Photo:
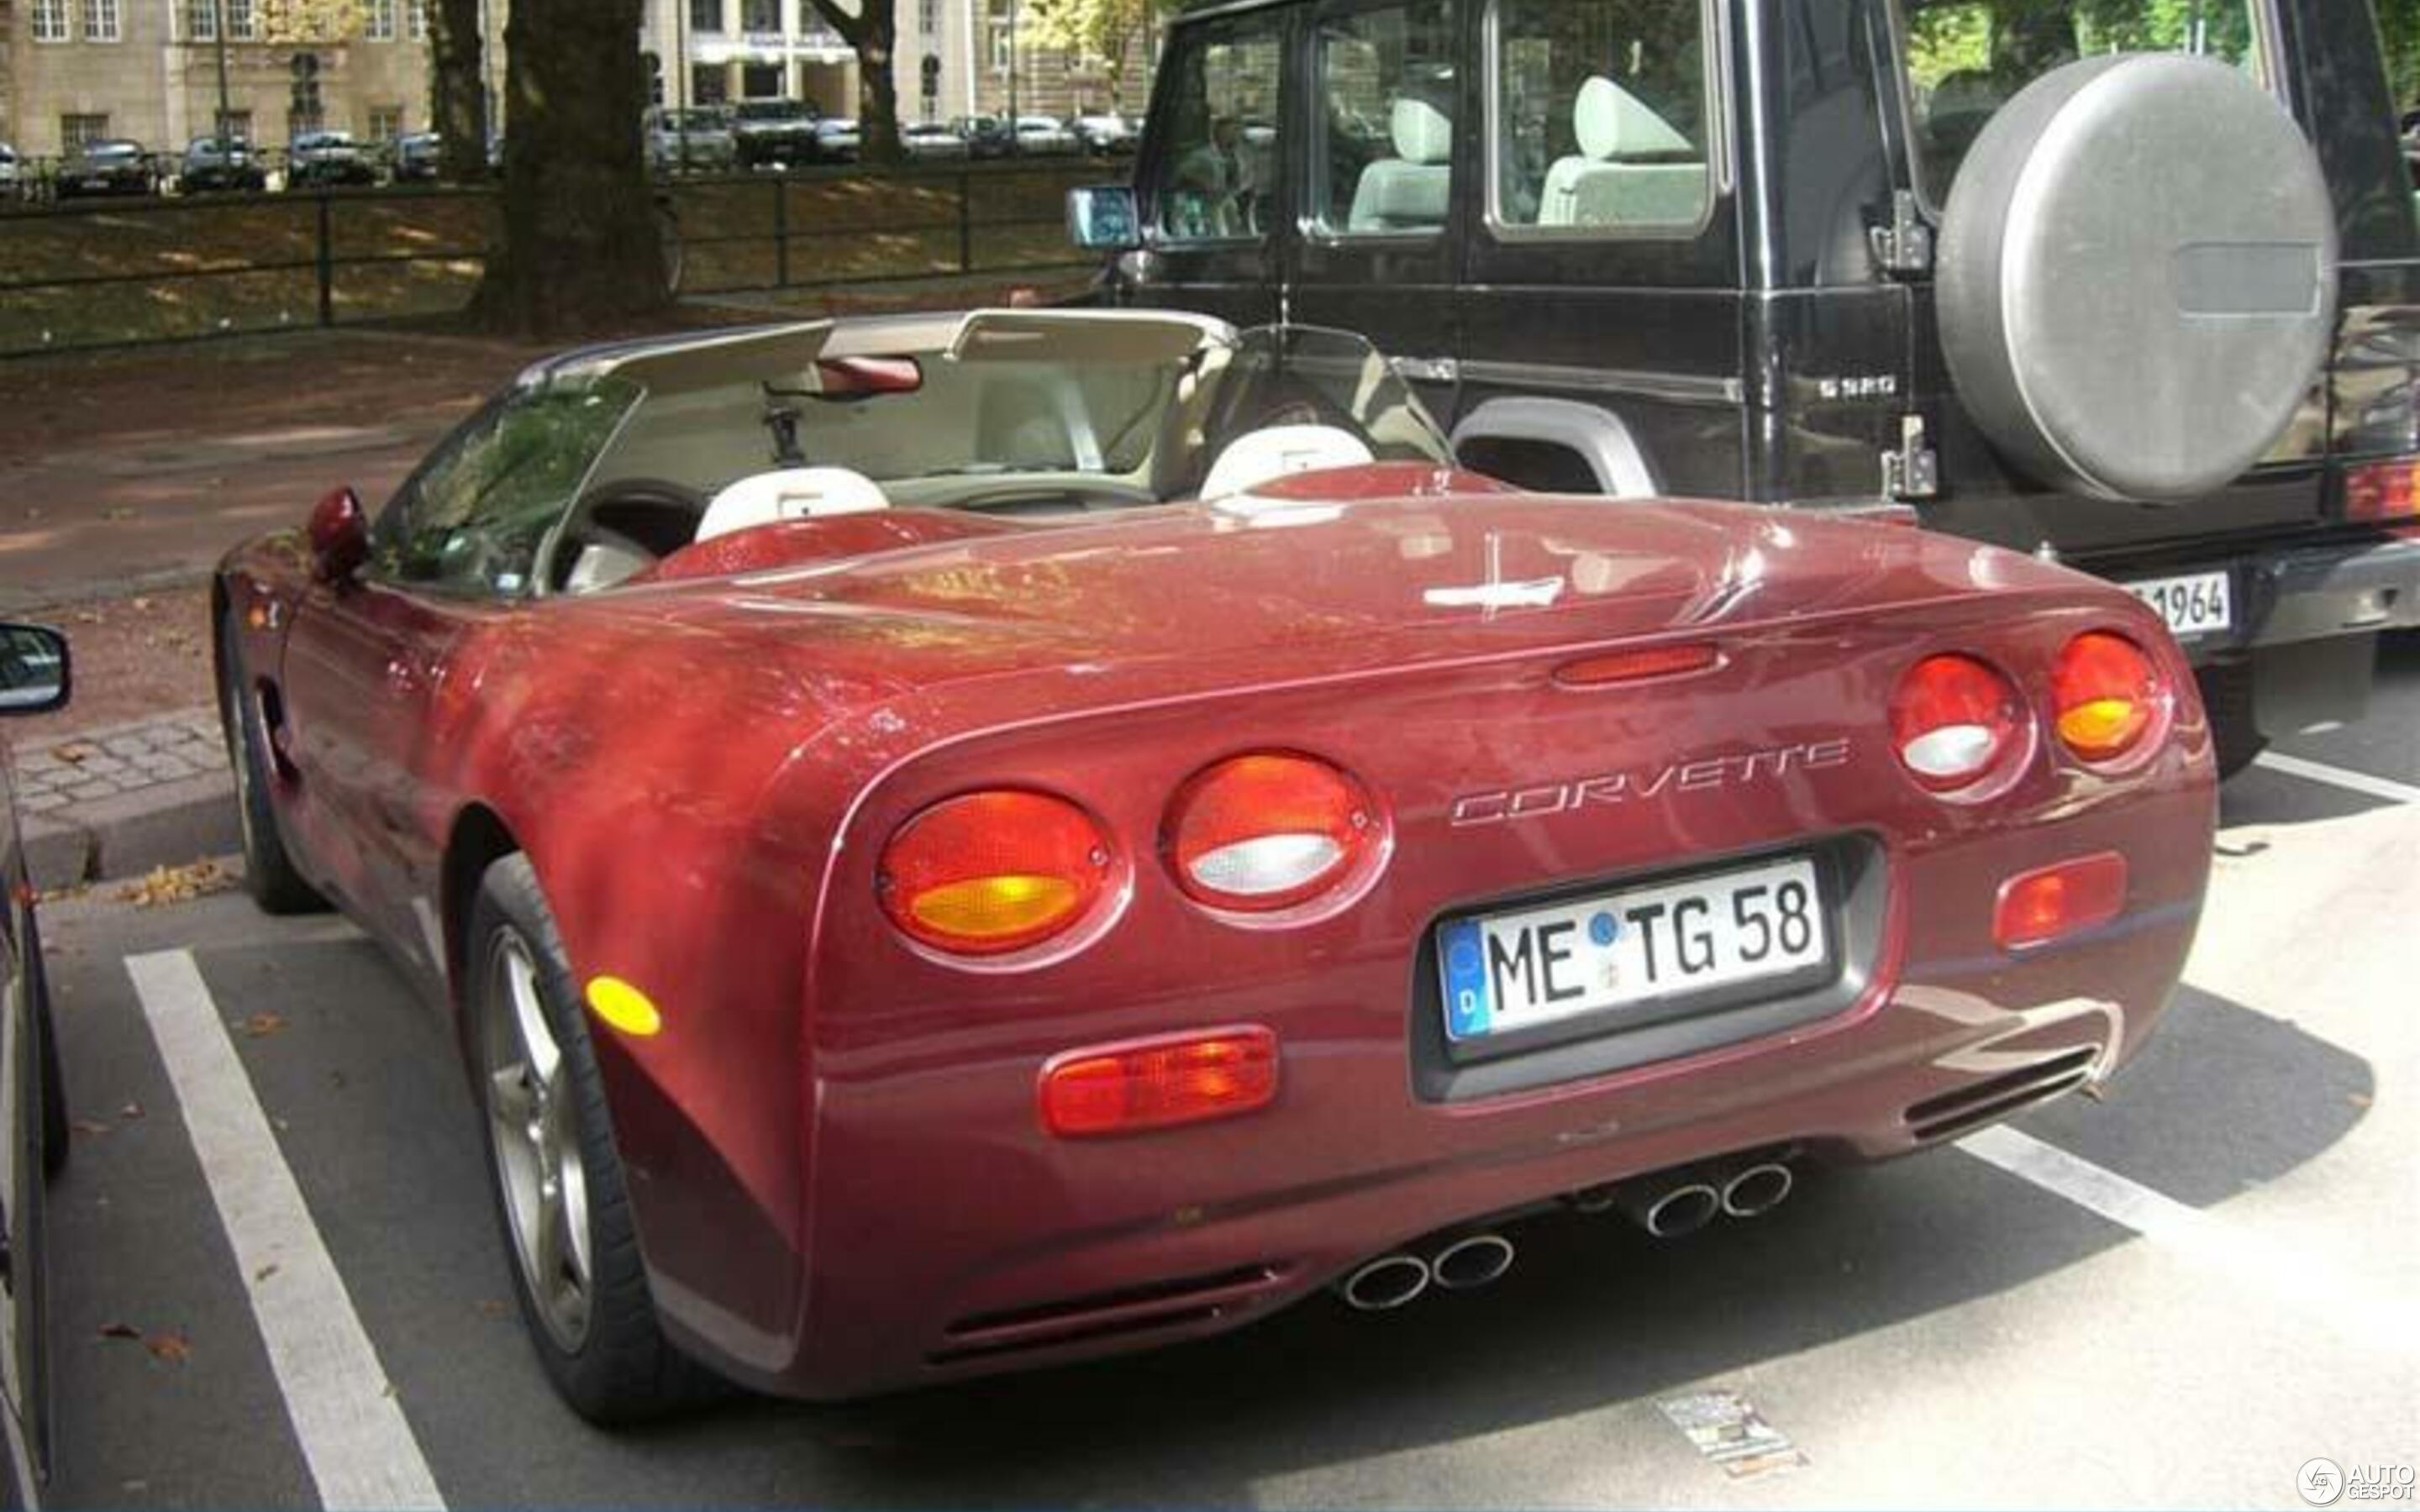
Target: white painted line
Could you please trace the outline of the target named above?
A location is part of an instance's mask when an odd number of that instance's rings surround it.
[[[2405,1298],[2369,1293],[2306,1250],[2284,1251],[2235,1224],[2180,1202],[2003,1124],[1957,1140],[1958,1149],[2135,1232],[2189,1261],[2266,1292],[2271,1299],[2318,1319],[2350,1341],[2381,1347],[2406,1356],[2420,1346],[2420,1304]]]
[[[443,1509],[444,1503],[227,1035],[225,1026],[190,953],[174,951],[129,958],[126,962],[235,1258],[294,1430],[323,1505],[334,1512],[359,1508]]]
[[[2273,771],[2393,802],[2420,805],[2420,787],[2275,752],[2266,752],[2256,758],[2256,764]]]

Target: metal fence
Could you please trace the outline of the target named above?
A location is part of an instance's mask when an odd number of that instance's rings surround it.
[[[493,189],[390,188],[50,205],[0,211],[0,357],[452,314],[465,306],[498,233],[499,207]],[[1065,162],[687,178],[659,184],[659,200],[683,245],[683,294],[733,293],[1083,268],[1086,263],[1064,239],[1064,191],[1104,177],[1100,165]]]

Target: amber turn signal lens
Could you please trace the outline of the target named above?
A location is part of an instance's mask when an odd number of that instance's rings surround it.
[[[991,956],[1025,949],[1061,934],[1088,916],[1107,889],[1112,856],[1099,827],[1082,810],[1065,800],[1027,791],[974,793],[947,800],[918,814],[895,834],[882,856],[877,887],[886,914],[908,936],[954,955]]]
[[[2074,638],[2062,652],[2053,672],[2055,727],[2063,746],[2087,761],[2109,761],[2124,755],[2138,745],[2154,723],[2167,692],[2149,656],[2133,641],[2111,632],[2094,631]]]
[[[1043,1127],[1055,1135],[1076,1137],[1141,1132],[1248,1113],[1273,1102],[1278,1088],[1278,1051],[1275,1032],[1263,1027],[1247,1026],[1180,1038],[1077,1052],[1056,1058],[1044,1070],[1038,1089]]]
[[[2123,911],[2128,888],[2128,867],[2122,855],[2104,853],[2020,875],[2002,885],[1994,914],[1994,939],[2004,950],[2038,947],[2108,922]]]

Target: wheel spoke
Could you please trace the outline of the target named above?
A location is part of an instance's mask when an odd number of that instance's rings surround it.
[[[504,942],[501,963],[512,1012],[513,1026],[534,1082],[541,1088],[551,1086],[559,1067],[560,1052],[546,1018],[535,965],[524,945],[516,937]]]
[[[489,1073],[491,1116],[499,1127],[499,1135],[526,1139],[527,1127],[536,1108],[536,1101],[526,1065],[518,1063],[495,1069]]]

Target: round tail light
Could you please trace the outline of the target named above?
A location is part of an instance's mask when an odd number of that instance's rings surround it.
[[[1959,654],[1928,656],[1907,672],[1894,697],[1890,711],[1894,743],[1903,764],[1919,784],[1934,792],[1949,792],[1970,786],[1997,765],[2020,738],[2024,717],[2022,702],[2012,683],[1980,660]]]
[[[2137,747],[2153,725],[2167,691],[2150,657],[2133,641],[2114,633],[2094,630],[2074,638],[2063,650],[2053,671],[2055,730],[2062,743],[2077,756],[2091,762],[2119,758]]]
[[[913,939],[949,953],[971,956],[1003,955],[1035,946],[1064,933],[1089,915],[1108,888],[1112,858],[1107,840],[1090,815],[1065,800],[1026,791],[995,791],[965,795],[928,808],[899,829],[883,852],[877,884],[882,905],[893,923]]]
[[[1254,753],[1222,762],[1189,779],[1174,799],[1166,827],[1166,846],[1180,886],[1190,897],[1218,908],[1247,912],[1274,912],[1309,901],[1334,887],[1354,872],[1375,841],[1376,823],[1369,798],[1357,782],[1337,767],[1311,757]]]

